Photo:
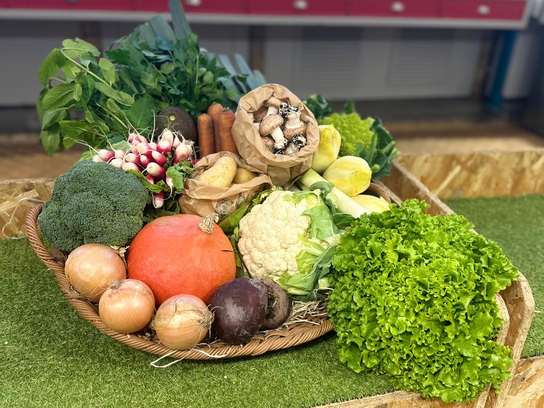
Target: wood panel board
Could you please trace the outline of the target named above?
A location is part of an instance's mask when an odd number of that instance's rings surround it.
[[[435,195],[445,198],[462,198],[483,197],[514,196],[544,193],[544,149],[530,149],[530,150],[511,152],[485,152],[449,155],[434,155],[400,156],[397,161],[409,172],[418,179]]]

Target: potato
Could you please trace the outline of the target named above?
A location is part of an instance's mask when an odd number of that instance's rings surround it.
[[[226,187],[230,187],[235,176],[237,168],[236,162],[233,158],[229,157],[222,157],[218,159],[214,165],[199,176],[198,180],[208,185],[213,186]]]
[[[256,174],[246,169],[240,168],[238,168],[234,177],[233,182],[235,184],[242,184],[247,182],[253,179],[258,176]]]

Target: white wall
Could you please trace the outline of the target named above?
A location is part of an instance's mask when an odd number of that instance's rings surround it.
[[[12,107],[33,106],[42,87],[37,78],[37,72],[43,60],[53,48],[60,47],[63,40],[82,36],[81,23],[58,21],[53,22],[29,21],[0,21],[0,107]],[[248,28],[243,26],[223,25],[214,26],[193,24],[192,28],[199,36],[200,45],[212,52],[233,55],[238,52],[248,61],[249,55]],[[102,48],[106,50],[113,41],[132,31],[136,25],[131,23],[101,23],[100,28],[102,35]]]
[[[361,99],[371,100],[378,99],[429,98],[466,97],[471,95],[474,80],[479,61],[482,42],[482,32],[477,30],[449,30],[381,28],[284,27],[280,30],[271,26],[267,31],[267,40],[265,44],[265,77],[272,82],[281,82],[302,98],[314,93],[320,93],[330,100]]]

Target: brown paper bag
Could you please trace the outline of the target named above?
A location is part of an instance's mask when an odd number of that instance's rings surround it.
[[[305,172],[311,167],[313,154],[317,149],[319,142],[319,132],[318,125],[311,111],[303,104],[299,98],[283,86],[276,84],[266,84],[248,93],[240,99],[232,131],[232,135],[241,157],[251,166],[269,175],[275,186],[289,186],[299,176]],[[304,119],[307,123],[307,145],[298,152],[297,156],[281,155],[274,155],[264,145],[258,132],[253,125],[253,113],[259,109],[271,96],[275,97],[300,108]]]
[[[245,163],[239,156],[227,151],[216,153],[203,157],[195,166],[194,177],[198,176],[206,170],[214,165],[219,158],[226,156],[233,157],[238,166],[258,174],[257,177],[243,184],[233,184],[229,187],[210,186],[192,178],[186,181],[184,190],[179,202],[182,212],[188,214],[198,215],[204,217],[211,213],[215,212],[219,214],[221,220],[236,210],[241,203],[245,201],[250,200],[259,192],[264,189],[272,187],[272,183],[269,177],[265,174],[259,174],[261,172]]]

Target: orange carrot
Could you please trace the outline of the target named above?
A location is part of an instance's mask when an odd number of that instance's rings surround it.
[[[204,157],[215,152],[214,139],[214,130],[212,118],[206,114],[202,114],[197,117],[198,138],[200,150],[200,158]]]
[[[214,143],[215,149],[214,147],[215,152],[221,151],[221,148],[219,132],[219,116],[223,110],[223,106],[220,104],[215,102],[208,107],[207,114],[213,119],[214,139]]]
[[[221,146],[221,151],[229,151],[236,154],[239,154],[238,150],[232,136],[232,129],[235,117],[235,113],[230,110],[225,110],[220,114],[219,119],[219,131]]]

